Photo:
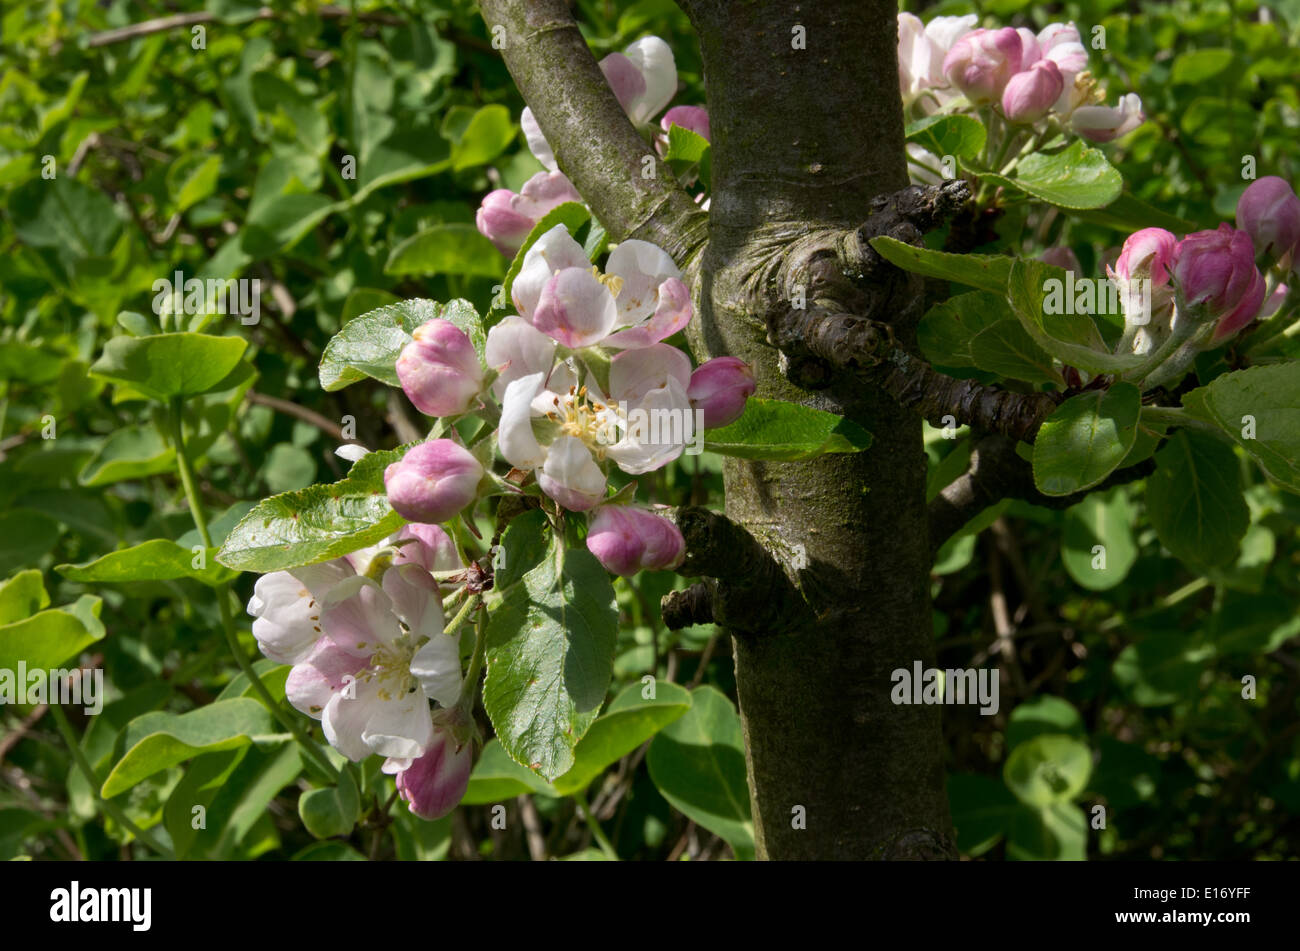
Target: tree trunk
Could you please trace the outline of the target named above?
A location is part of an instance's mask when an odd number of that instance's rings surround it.
[[[634,237],[659,242],[688,273],[699,312],[692,331],[697,356],[737,355],[755,366],[759,396],[809,404],[847,416],[875,435],[868,451],[798,463],[727,462],[726,512],[784,564],[812,610],[786,595],[779,566],[732,544],[732,565],[715,565],[714,614],[731,624],[758,853],[772,859],[955,858],[941,756],[939,708],[893,705],[891,672],[934,661],[928,590],[929,548],[920,419],[878,390],[848,381],[813,392],[787,381],[765,326],[765,313],[790,286],[785,267],[824,236],[841,236],[868,221],[872,198],[907,186],[896,54],[896,5],[884,0],[681,0],[700,36],[712,132],[713,194],[707,220],[624,117],[563,0],[480,0],[489,28],[504,28],[503,57],[566,173],[616,241]],[[884,293],[895,339],[908,347],[921,312],[919,293],[901,303]],[[798,273],[847,284],[841,275],[827,273],[826,258]],[[773,626],[771,617],[789,603],[789,621]]]
[[[919,416],[901,410],[883,394],[847,382],[814,393],[792,385],[782,373],[753,298],[793,239],[818,230],[853,228],[868,219],[871,198],[907,186],[896,60],[896,5],[882,0],[829,0],[793,4],[779,0],[695,0],[687,5],[701,41],[713,142],[713,185],[707,249],[696,272],[702,348],[710,355],[735,354],[755,366],[759,396],[801,402],[845,415],[874,434],[868,451],[798,463],[727,462],[725,513],[790,562],[817,619],[784,632],[732,632],[758,854],[771,859],[955,858],[944,784],[939,707],[891,703],[891,671],[934,660],[928,587],[929,552],[924,489],[926,473]],[[917,309],[896,317],[895,333],[907,342],[919,316]]]

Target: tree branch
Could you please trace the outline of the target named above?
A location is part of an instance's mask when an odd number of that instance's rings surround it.
[[[1005,498],[1021,499],[1035,505],[1058,510],[1071,507],[1093,492],[1102,491],[1146,477],[1155,469],[1154,459],[1150,459],[1116,471],[1094,488],[1064,496],[1049,496],[1039,492],[1033,480],[1031,465],[1016,453],[1016,441],[1004,435],[992,434],[982,438],[973,446],[969,470],[940,492],[929,505],[930,546],[932,555],[950,538],[981,511]]]
[[[488,29],[505,26],[503,57],[511,74],[556,155],[557,162],[614,239],[639,238],[658,244],[682,267],[706,240],[707,218],[627,118],[590,51],[564,0],[482,0],[480,6]]]
[[[685,577],[704,577],[704,581],[665,596],[661,602],[665,623],[672,630],[692,624],[712,622],[741,633],[764,634],[787,630],[798,624],[806,612],[804,599],[779,560],[747,530],[718,513],[699,507],[685,507],[676,511],[676,522],[686,543],[684,561],[676,571]]]

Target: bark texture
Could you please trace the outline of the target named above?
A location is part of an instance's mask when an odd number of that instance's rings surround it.
[[[780,859],[955,858],[944,786],[939,707],[893,705],[891,671],[934,662],[928,585],[929,557],[920,417],[851,378],[812,393],[790,383],[768,338],[762,308],[780,305],[774,279],[790,249],[811,236],[857,228],[872,214],[871,198],[906,187],[902,113],[897,87],[895,3],[878,0],[827,0],[793,3],[776,0],[696,0],[686,5],[700,37],[712,130],[714,184],[707,247],[697,274],[700,346],[707,355],[735,354],[755,365],[759,396],[802,402],[846,415],[872,432],[875,442],[867,452],[782,464],[727,460],[726,514],[773,550],[797,552],[788,562],[812,614],[790,630],[732,633],[759,856]],[[916,304],[893,315],[894,336],[906,347],[921,313]],[[797,807],[803,807],[807,828],[799,828]]]

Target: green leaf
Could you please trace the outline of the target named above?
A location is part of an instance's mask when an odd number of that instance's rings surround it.
[[[1058,802],[1041,809],[1020,808],[1014,815],[1008,834],[1007,857],[1013,860],[1080,861],[1086,859],[1086,850],[1088,827],[1086,814],[1076,804]]]
[[[1015,260],[1010,269],[1007,285],[1007,292],[1013,311],[1025,329],[1043,349],[1066,364],[1094,373],[1118,373],[1138,365],[1144,358],[1135,355],[1119,356],[1108,353],[1091,315],[1081,313],[1070,314],[1073,304],[1066,296],[1070,283],[1065,270],[1036,261]]]
[[[1133,384],[1117,383],[1108,389],[1083,392],[1067,400],[1044,422],[1037,435],[1033,449],[1033,471],[1036,487],[1046,495],[1063,496],[1097,485],[1118,466],[1134,444],[1140,410],[1140,393]]]
[[[108,254],[122,229],[122,220],[118,217],[114,203],[106,194],[61,173],[57,178],[50,180],[33,180],[15,189],[9,197],[7,210],[12,219],[15,233],[26,244],[42,248],[51,248],[78,258],[86,258]]]
[[[1052,357],[1040,347],[1022,326],[1013,318],[1000,321],[979,331],[970,341],[970,353],[976,367],[1002,376],[1034,383],[1063,383],[1060,373],[1054,367]]]
[[[1209,384],[1187,393],[1182,401],[1187,412],[1220,428],[1255,460],[1270,479],[1292,492],[1300,493],[1300,363],[1288,362],[1249,368],[1220,375]]]
[[[1022,159],[1012,177],[980,172],[980,178],[986,178],[1019,190],[1056,206],[1068,209],[1088,209],[1104,207],[1117,199],[1123,191],[1123,180],[1118,170],[1111,165],[1101,151],[1086,146],[1081,139],[1074,139],[1069,146],[1055,153],[1034,152]]]
[[[981,122],[973,117],[961,115],[930,116],[914,121],[907,126],[905,134],[907,142],[914,142],[940,158],[949,155],[963,159],[974,159],[983,152],[987,138],[987,131]]]
[[[959,850],[964,854],[974,857],[990,850],[1008,830],[1015,814],[1022,808],[1003,783],[985,776],[970,774],[956,773],[949,775],[947,785],[948,797]]]
[[[611,703],[605,713],[596,720],[575,749],[575,764],[569,771],[554,781],[555,790],[563,797],[584,789],[608,767],[652,737],[667,725],[685,714],[691,706],[691,694],[682,687],[665,681],[654,685],[655,697],[651,699],[643,698],[644,687],[639,683],[630,684]]]
[[[245,745],[271,732],[271,715],[260,702],[247,697],[218,701],[184,714],[175,714],[159,711],[145,714],[132,721],[124,731],[120,743],[125,751],[102,784],[101,796],[111,798],[129,789],[148,777],[200,754],[232,749]]]
[[[484,106],[475,112],[465,128],[456,140],[452,153],[453,170],[459,171],[488,163],[502,153],[515,138],[517,128],[508,110],[504,105],[493,104]]]
[[[1175,58],[1170,73],[1170,85],[1199,85],[1211,79],[1232,64],[1235,55],[1233,50],[1225,48],[1199,48],[1182,53]]]
[[[1092,767],[1091,751],[1087,745],[1074,736],[1061,733],[1043,733],[1016,746],[1010,753],[1003,770],[1004,780],[1015,796],[1027,805],[1038,808],[1072,800],[1085,790]]]
[[[1239,543],[1250,523],[1249,510],[1243,497],[1238,459],[1230,447],[1211,436],[1179,429],[1156,454],[1156,470],[1147,480],[1145,498],[1148,517],[1163,545],[1178,558],[1197,568],[1222,566],[1235,559]]]
[[[700,182],[706,190],[711,189],[711,143],[697,133],[673,123],[669,128],[668,145],[665,160],[677,175],[681,176],[692,168],[697,167]]]
[[[337,785],[309,790],[303,793],[298,799],[298,811],[303,824],[312,835],[319,839],[350,835],[360,816],[360,796],[350,771],[343,769]]]
[[[925,276],[956,282],[998,294],[1005,294],[1013,261],[1012,257],[999,255],[955,254],[916,247],[888,236],[878,236],[870,240],[871,246],[888,261],[905,270]]]
[[[0,625],[5,625],[25,619],[49,605],[49,597],[45,590],[41,572],[36,569],[28,569],[20,572],[12,577],[0,582]]]
[[[1098,591],[1111,589],[1122,583],[1137,559],[1138,551],[1133,535],[1136,513],[1123,487],[1117,487],[1109,493],[1092,493],[1066,511],[1062,543],[1062,559],[1070,576],[1084,588]]]
[[[102,607],[101,598],[84,594],[73,604],[50,610],[43,610],[24,619],[0,626],[0,671],[16,671],[20,662],[24,662],[28,669],[55,669],[75,657],[88,646],[104,637],[105,629],[99,618]]]
[[[132,426],[118,429],[101,443],[79,473],[78,482],[85,487],[95,487],[130,479],[137,479],[175,470],[175,453],[154,426]]]
[[[167,184],[176,212],[183,212],[214,193],[221,168],[221,157],[216,155],[204,156],[198,153],[190,153],[173,163],[167,173]]]
[[[487,328],[493,326],[509,313],[513,306],[511,295],[513,283],[521,268],[527,252],[540,237],[556,226],[563,225],[572,237],[581,227],[591,220],[591,213],[584,205],[576,202],[565,202],[550,211],[533,227],[508,268],[500,289],[493,300],[485,321]]]
[[[496,575],[495,606],[487,627],[486,676],[482,699],[500,742],[513,759],[551,781],[569,771],[575,762],[574,749],[595,720],[610,681],[618,620],[613,589],[603,566],[585,549],[566,549],[562,538],[547,537],[545,514],[535,510],[513,520],[501,539],[507,566]]]
[[[871,435],[855,423],[835,414],[798,404],[777,400],[750,398],[741,417],[730,425],[705,431],[705,450],[736,457],[755,460],[793,461],[813,458],[828,453],[858,452],[871,446]]]
[[[66,564],[56,565],[55,570],[71,581],[83,583],[97,582],[112,583],[139,581],[155,581],[190,578],[211,586],[217,586],[236,577],[238,573],[223,567],[213,560],[216,549],[207,549],[201,552],[204,567],[196,568],[192,564],[199,554],[168,539],[152,539],[129,548],[113,552],[81,565]]]
[[[1021,703],[1011,712],[1006,731],[1006,742],[1008,751],[1042,734],[1065,734],[1084,741],[1086,732],[1080,712],[1065,699],[1048,694]]]
[[[1113,677],[1137,705],[1144,707],[1169,705],[1196,693],[1200,676],[1214,652],[1214,647],[1192,640],[1185,631],[1169,631],[1153,634],[1125,647],[1116,658],[1112,668]]]
[[[26,509],[17,509],[0,513],[0,572],[7,572],[15,568],[33,563],[42,557],[60,538],[60,530],[56,521],[48,516],[37,511]]]
[[[494,738],[485,745],[473,770],[465,796],[461,800],[462,805],[475,805],[499,802],[519,796],[535,793],[554,797],[558,796],[556,789],[534,772],[514,761],[505,750],[500,741]]]
[[[287,743],[265,751],[249,746],[197,756],[186,769],[184,776],[171,793],[164,808],[164,821],[178,856],[211,859],[254,858],[238,849],[257,824],[266,818],[271,801],[303,772],[299,746]],[[205,826],[194,830],[195,806],[204,807]]]
[[[143,393],[161,401],[198,395],[213,390],[235,369],[247,347],[246,339],[230,336],[216,336],[194,333],[162,333],[145,337],[119,336],[108,341],[101,356],[91,368],[91,373],[120,383],[126,383]]]
[[[1002,292],[975,291],[954,296],[930,308],[918,325],[917,334],[918,343],[926,359],[937,366],[956,368],[975,367],[976,363],[971,351],[971,341],[981,331],[1002,321],[1015,318],[1004,295],[1005,287]]]
[[[428,321],[437,318],[448,320],[467,333],[481,356],[485,342],[485,333],[481,319],[472,304],[460,298],[444,304],[426,299],[412,299],[373,310],[348,322],[327,344],[321,359],[319,377],[323,389],[330,393],[368,377],[395,387],[401,385],[394,366],[402,349],[411,341],[413,332]]]
[[[673,807],[701,826],[718,835],[730,844],[738,859],[752,859],[754,855],[754,835],[746,773],[741,722],[729,699],[712,686],[702,685],[692,690],[692,707],[686,714],[663,729],[652,741],[647,757],[649,772],[655,785]]]
[[[478,232],[475,226],[462,223],[444,223],[435,225],[408,238],[392,249],[384,268],[384,274],[421,276],[449,274],[498,278],[502,269],[501,255],[487,238]]]
[[[400,459],[406,449],[369,452],[354,465],[344,480],[328,485],[317,485],[272,497],[257,504],[228,535],[216,556],[217,562],[235,570],[263,573],[326,561],[379,542],[399,529],[405,522],[388,504],[383,481],[384,468]]]
[[[1176,234],[1186,234],[1197,230],[1201,227],[1196,223],[1161,210],[1125,192],[1114,201],[1102,208],[1074,211],[1072,218],[1105,226],[1127,234],[1146,227],[1160,227]]]

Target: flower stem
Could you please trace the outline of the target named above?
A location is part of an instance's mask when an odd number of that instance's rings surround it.
[[[583,816],[585,821],[600,849],[610,860],[618,861],[618,855],[593,814],[587,800],[585,792],[580,791],[571,794]]]
[[[176,858],[172,850],[162,845],[150,834],[134,823],[117,804],[101,795],[101,784],[85,755],[66,716],[58,704],[51,703],[49,707],[50,712],[79,772],[84,776],[96,801],[102,809],[139,841],[164,858],[172,860]]]
[[[227,581],[216,588],[217,600],[224,634],[229,648],[241,671],[249,681],[259,698],[281,725],[289,731],[331,782],[337,781],[339,775],[322,750],[294,718],[286,714],[272,696],[239,644],[229,603],[231,590]],[[205,548],[212,548],[210,532],[195,485],[192,468],[184,442],[181,414],[182,405],[180,400],[174,400],[169,414],[178,469],[192,518]]]

